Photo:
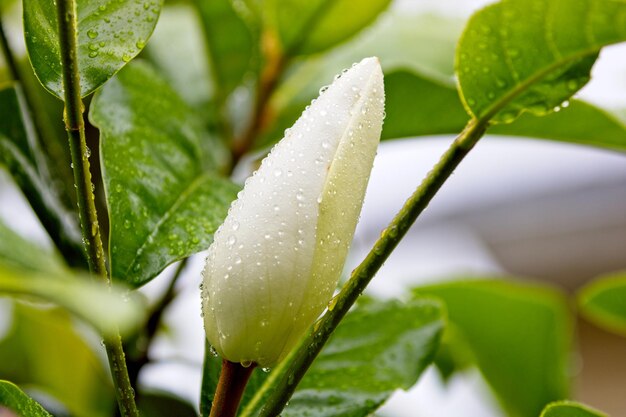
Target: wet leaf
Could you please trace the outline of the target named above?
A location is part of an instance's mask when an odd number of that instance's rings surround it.
[[[78,38],[78,63],[80,74],[80,89],[82,97],[88,95],[103,84],[143,49],[153,31],[160,14],[163,0],[77,0]],[[24,25],[26,44],[33,68],[42,85],[60,99],[64,99],[59,43],[56,3],[52,1],[24,0]]]
[[[19,387],[8,381],[0,380],[0,405],[1,405],[16,413],[20,417],[51,417],[53,416],[49,413],[39,404],[22,391]]]
[[[626,15],[626,3],[612,0],[504,0],[486,7],[474,14],[470,19],[459,42],[457,53],[456,68],[464,103],[469,113],[474,117],[498,123],[509,123],[525,111],[540,116],[547,114],[567,100],[588,82],[591,69],[602,47],[626,40],[626,34],[623,29]]]
[[[110,255],[111,273],[114,278],[136,286],[144,284],[160,273],[167,265],[208,248],[214,232],[222,222],[229,206],[239,188],[213,171],[211,166],[203,166],[202,142],[210,139],[202,124],[178,95],[144,63],[134,63],[121,72],[94,96],[91,107],[90,121],[100,129],[100,140],[103,175],[110,220]],[[217,150],[220,145],[215,143],[212,149]]]
[[[281,415],[291,417],[301,416],[318,417],[362,417],[370,415],[398,389],[408,389],[415,384],[428,365],[433,361],[445,323],[445,311],[440,302],[429,298],[420,298],[407,303],[374,301],[358,307],[347,315],[336,330],[301,382]],[[270,372],[258,395],[241,414],[246,417],[254,414],[256,407],[262,406],[264,394],[271,390],[271,382],[276,379],[272,372],[281,372],[277,369]]]

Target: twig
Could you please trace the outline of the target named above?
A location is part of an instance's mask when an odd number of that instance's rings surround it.
[[[83,114],[84,108],[81,97],[77,50],[78,50],[76,7],[75,0],[56,0],[61,59],[62,63],[65,106],[64,118],[68,136],[79,210],[80,223],[90,271],[104,281],[110,284],[105,262],[105,256],[100,234],[90,169],[89,152],[86,144]],[[134,399],[134,391],[130,382],[120,335],[107,335],[103,338],[116,391],[116,395],[120,412],[123,417],[138,417],[139,415]]]
[[[286,368],[278,378],[278,382],[272,386],[272,392],[259,392],[247,406],[242,415],[249,416],[251,410],[257,409],[265,398],[268,398],[258,417],[274,417],[280,414],[300,381],[329,338],[334,330],[385,261],[454,170],[484,133],[487,123],[472,119],[449,148],[384,231],[362,263],[352,272],[351,277],[336,298],[336,304],[315,325],[313,330],[290,357]]]
[[[223,359],[222,367],[214,399],[209,417],[235,417],[246,385],[255,367],[255,364],[245,367],[239,363],[234,363]]]
[[[247,128],[241,136],[233,141],[232,148],[232,156],[233,160],[232,165],[235,166],[242,156],[249,151],[252,147],[259,134],[269,122],[269,108],[268,103],[288,63],[288,59],[286,55],[280,51],[275,38],[271,32],[265,32],[263,35],[263,46],[266,64],[259,78],[257,86],[256,96],[250,123]]]

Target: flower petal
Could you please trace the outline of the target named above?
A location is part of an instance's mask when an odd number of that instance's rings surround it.
[[[324,309],[336,286],[356,225],[382,126],[384,98],[382,71],[376,58],[366,58],[345,72],[312,103],[262,163],[258,171],[247,180],[238,200],[234,202],[224,223],[216,233],[204,269],[203,306],[207,336],[220,355],[234,362],[255,362],[262,366],[272,366],[280,360]]]

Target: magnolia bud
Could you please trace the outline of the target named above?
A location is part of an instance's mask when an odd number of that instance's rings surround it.
[[[331,298],[341,273],[356,226],[381,132],[384,112],[383,74],[377,58],[366,58],[342,74],[312,102],[248,180],[230,209],[227,218],[215,234],[204,268],[202,293],[204,322],[208,340],[222,357],[232,362],[253,363],[266,367],[274,366],[287,354],[304,332],[322,312]]]

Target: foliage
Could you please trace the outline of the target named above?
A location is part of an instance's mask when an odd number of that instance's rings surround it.
[[[168,305],[175,299],[177,281],[186,259],[207,249],[241,187],[231,177],[239,162],[254,161],[276,143],[333,75],[366,56],[378,55],[385,71],[386,118],[381,139],[459,134],[457,139],[394,219],[326,311],[292,353],[268,374],[256,369],[243,396],[240,414],[247,417],[281,412],[286,416],[370,416],[398,389],[410,389],[429,365],[435,364],[447,380],[471,366],[478,368],[509,415],[520,417],[587,417],[603,415],[577,403],[556,401],[569,396],[574,321],[564,293],[520,280],[463,280],[417,288],[405,301],[368,300],[352,307],[362,291],[450,174],[484,133],[581,144],[621,152],[626,150],[625,117],[574,97],[590,79],[592,68],[603,48],[626,40],[626,2],[618,0],[502,0],[475,12],[467,21],[423,14],[400,13],[390,0],[355,2],[344,0],[191,0],[165,3],[161,0],[23,0],[23,27],[28,66],[7,23],[15,4],[10,1],[0,3],[0,163],[23,194],[50,242],[32,242],[0,220],[0,295],[11,297],[9,330],[0,341],[0,378],[0,405],[26,417],[55,415],[112,416],[116,397],[124,417],[133,415],[133,383],[142,415],[197,415],[195,407],[169,393],[149,391],[136,383]],[[579,312],[597,325],[626,336],[626,276],[621,272],[602,277],[581,289],[576,299]],[[207,417],[213,404],[221,364],[207,344],[199,414]],[[149,307],[136,290],[152,280],[166,281],[166,266],[183,261],[163,296]],[[71,140],[79,140],[80,152],[69,151],[59,132],[64,122]],[[99,277],[88,269],[96,255],[107,270]],[[76,201],[93,203],[88,218],[78,215]],[[87,250],[102,236],[107,252]],[[101,357],[106,349],[112,380]],[[126,363],[121,348],[120,333],[125,338]],[[132,373],[124,386],[125,362]],[[96,331],[106,348],[92,342]],[[52,98],[64,100],[65,113]],[[74,126],[68,121],[78,115],[81,122]]]

